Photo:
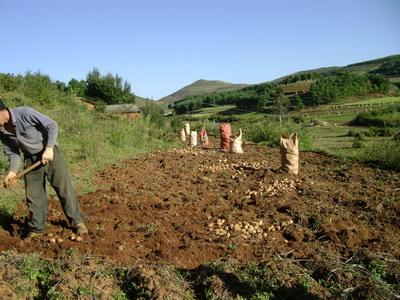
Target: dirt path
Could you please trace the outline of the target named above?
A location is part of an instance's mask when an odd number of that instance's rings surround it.
[[[328,256],[348,258],[361,249],[382,253],[389,253],[400,259],[400,205],[398,201],[400,184],[399,173],[378,170],[357,164],[347,164],[336,158],[314,153],[300,153],[300,175],[294,176],[279,173],[279,151],[265,146],[245,145],[243,156],[220,152],[215,149],[178,149],[173,151],[152,153],[142,158],[124,162],[123,168],[112,166],[98,175],[96,180],[101,188],[97,191],[80,197],[90,233],[82,242],[70,241],[71,231],[65,227],[64,217],[57,201],[50,201],[47,234],[33,241],[21,241],[15,234],[25,212],[22,208],[15,217],[15,222],[9,230],[0,229],[0,250],[15,249],[21,252],[39,252],[48,257],[54,257],[66,249],[75,248],[79,251],[112,260],[117,264],[131,264],[140,260],[165,262],[181,268],[194,268],[203,263],[223,258],[233,259],[240,262],[267,261],[275,257],[318,260]],[[50,243],[52,237],[63,238],[62,243]]]

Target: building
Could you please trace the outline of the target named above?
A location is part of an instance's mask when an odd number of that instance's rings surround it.
[[[106,113],[117,114],[118,114],[122,115],[126,117],[130,120],[133,120],[139,118],[140,116],[141,109],[135,104],[117,104],[113,105],[106,105],[105,110]]]

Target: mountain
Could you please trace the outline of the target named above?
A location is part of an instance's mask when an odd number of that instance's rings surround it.
[[[202,79],[192,83],[173,93],[163,98],[158,101],[159,102],[167,104],[173,103],[184,98],[188,96],[193,96],[205,94],[210,94],[216,92],[221,92],[240,89],[250,85],[246,84],[235,84],[223,81],[213,80],[206,80]]]
[[[381,74],[386,76],[389,75],[385,72],[388,68],[395,73],[394,74],[390,74],[392,78],[396,77],[400,78],[400,73],[399,69],[400,63],[400,55],[393,55],[377,59],[356,63],[345,66],[338,66],[324,67],[315,69],[311,69],[297,72],[272,80],[273,83],[280,83],[289,77],[298,76],[303,74],[312,73],[327,74],[331,73],[335,71],[340,71],[340,70],[353,72],[359,74],[372,73]]]

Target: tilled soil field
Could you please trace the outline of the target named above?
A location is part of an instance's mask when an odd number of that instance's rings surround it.
[[[50,201],[48,217],[49,224],[44,235],[32,240],[21,241],[17,233],[26,212],[22,205],[14,219],[14,224],[7,229],[0,229],[0,251],[14,249],[20,252],[37,252],[47,257],[54,257],[72,247],[81,252],[110,260],[118,264],[131,264],[138,261],[165,262],[178,268],[193,269],[205,263],[222,259],[231,259],[241,263],[273,261],[276,257],[315,263],[334,257],[349,262],[356,252],[365,251],[390,255],[396,259],[400,259],[400,206],[399,199],[400,173],[385,171],[355,163],[347,163],[337,158],[315,153],[300,153],[299,175],[295,176],[279,172],[280,157],[279,150],[258,145],[246,144],[244,148],[245,153],[240,155],[222,152],[213,148],[182,148],[164,152],[155,152],[144,157],[124,162],[119,166],[111,166],[96,177],[99,188],[96,192],[80,196],[81,205],[86,216],[90,233],[80,241],[73,237],[57,201]]]

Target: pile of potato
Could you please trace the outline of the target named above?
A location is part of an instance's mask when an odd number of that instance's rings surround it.
[[[276,195],[280,193],[280,192],[284,192],[292,190],[296,190],[300,185],[300,180],[295,181],[286,178],[282,180],[277,179],[273,180],[272,184],[267,184],[262,180],[258,182],[258,188],[254,190],[249,189],[244,191],[244,199],[251,199],[255,200],[264,197],[271,197]],[[230,190],[230,193],[238,194],[242,192],[235,190]]]
[[[283,230],[288,226],[294,223],[295,222],[291,219],[289,219],[289,220],[277,222],[277,223],[270,226],[269,226],[267,230],[270,232],[279,231]]]
[[[202,150],[198,148],[190,147],[192,148],[186,147],[183,148],[173,149],[172,152],[177,154],[180,155],[189,155],[196,156],[200,155],[205,154],[205,151]]]
[[[249,239],[254,238],[259,240],[267,237],[267,232],[263,229],[264,225],[262,220],[250,222],[243,221],[235,222],[228,224],[225,219],[219,219],[215,222],[209,223],[207,226],[209,231],[217,236],[229,238],[239,236],[245,240]]]
[[[276,195],[280,193],[280,192],[284,192],[288,191],[295,190],[299,187],[301,181],[300,180],[296,180],[296,181],[286,178],[285,178],[281,180],[277,179],[274,179],[271,185],[267,185],[262,181],[259,182],[259,189],[260,195],[264,195],[268,197],[271,197]]]
[[[230,169],[229,164],[225,163],[227,162],[227,159],[217,159],[218,163],[213,163],[209,165],[200,165],[199,167],[199,171],[202,172],[209,172],[213,173],[220,172]]]
[[[247,162],[239,163],[232,163],[228,164],[228,159],[218,159],[216,163],[209,165],[200,166],[199,169],[200,172],[208,172],[215,173],[224,171],[229,170],[233,173],[231,177],[233,179],[240,177],[247,177],[247,171],[262,170],[267,168],[267,161],[255,162],[251,163]]]

